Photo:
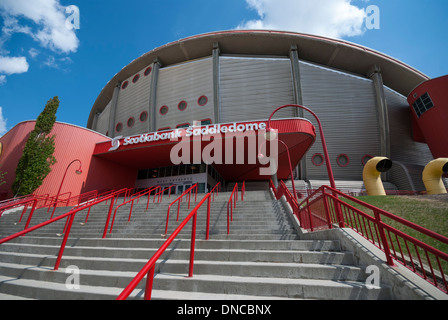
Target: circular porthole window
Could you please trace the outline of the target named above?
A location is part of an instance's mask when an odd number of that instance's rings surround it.
[[[125,81],[125,83],[124,81],[121,87],[122,91],[123,90],[127,88],[129,83],[127,82],[129,81]]]
[[[182,101],[178,104],[178,108],[181,112],[182,111],[186,110],[187,106],[187,102],[186,101]]]
[[[313,155],[311,160],[313,164],[313,165],[318,166],[319,166],[323,165],[324,161],[323,155],[319,153],[317,153]]]
[[[134,126],[135,121],[133,117],[129,118],[127,122],[127,126],[130,128]]]
[[[116,132],[121,132],[123,128],[123,126],[121,122],[119,122],[116,126]]]
[[[208,102],[208,98],[205,96],[201,96],[198,100],[198,105],[201,106],[205,106]]]
[[[362,164],[365,166],[368,161],[374,157],[371,155],[365,155],[361,160]]]
[[[165,115],[167,114],[169,109],[168,110],[168,106],[165,105],[161,107],[159,111],[161,115]]]
[[[140,121],[143,122],[147,121],[148,117],[148,112],[145,111],[141,113],[139,117]]]
[[[152,71],[152,67],[148,67],[144,72],[144,76],[148,76]]]
[[[350,161],[349,162],[349,157],[345,154],[340,154],[337,158],[337,164],[341,167],[346,167],[348,166]]]
[[[139,80],[140,76],[138,73],[137,75],[135,75],[132,82],[135,83]]]

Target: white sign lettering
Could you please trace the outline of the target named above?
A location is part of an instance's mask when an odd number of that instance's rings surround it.
[[[262,130],[266,130],[266,125],[265,121],[260,123],[243,123],[223,124],[209,125],[202,127],[197,127],[193,126],[183,129],[176,129],[170,132],[163,132],[147,133],[137,136],[133,136],[124,138],[123,143],[119,143],[122,137],[118,137],[112,140],[112,148],[108,151],[115,151],[121,146],[125,146],[151,142],[176,139],[184,137],[200,136],[218,134],[233,133]]]

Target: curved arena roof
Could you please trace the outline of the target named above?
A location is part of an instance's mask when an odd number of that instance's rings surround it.
[[[365,47],[345,41],[307,34],[277,31],[249,30],[234,30],[209,33],[190,37],[173,42],[155,49],[143,55],[130,63],[114,76],[103,89],[94,104],[89,117],[87,127],[91,127],[95,113],[103,110],[112,98],[115,85],[137,73],[158,59],[163,66],[171,65],[212,55],[214,44],[219,43],[220,54],[270,55],[268,56],[289,56],[292,44],[298,47],[299,59],[355,74],[365,76],[373,65],[380,66],[384,84],[390,88],[406,96],[419,84],[429,79],[426,75],[400,61],[381,53]]]

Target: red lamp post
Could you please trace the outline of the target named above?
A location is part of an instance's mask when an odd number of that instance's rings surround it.
[[[79,159],[75,159],[77,160],[74,160],[68,165],[66,169],[58,191],[55,199],[53,212],[52,213],[51,217],[52,219],[57,205],[58,199],[59,196],[64,182],[69,168],[73,163],[78,162],[79,162],[79,167],[76,171],[75,169],[75,173],[79,175],[82,173],[81,166],[81,162]]]
[[[279,110],[288,107],[293,107],[302,109],[307,111],[316,119],[319,128],[324,156],[329,179],[330,180],[330,184],[333,189],[336,189],[336,187],[333,173],[326,144],[324,135],[321,123],[319,119],[315,113],[309,109],[303,106],[295,104],[289,104],[279,107],[273,111],[269,118],[267,127],[266,131],[267,135],[269,135],[268,139],[273,139],[275,134],[275,130],[271,127],[270,122],[274,114]],[[339,205],[336,205],[335,208],[339,221],[339,226],[344,229],[345,224]],[[292,184],[294,188],[294,181],[291,175],[292,180]],[[334,197],[337,197],[336,193]]]

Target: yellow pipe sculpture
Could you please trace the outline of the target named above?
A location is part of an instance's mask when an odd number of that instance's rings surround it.
[[[443,194],[447,193],[446,188],[442,180],[442,175],[448,172],[448,158],[438,158],[428,163],[428,164],[423,171],[422,178],[426,189],[428,194],[432,195],[439,194]]]
[[[381,173],[386,172],[392,167],[392,161],[385,157],[374,157],[368,161],[364,167],[363,174],[363,178],[365,187],[367,192],[369,196],[382,195],[386,195],[386,194],[381,178]]]

